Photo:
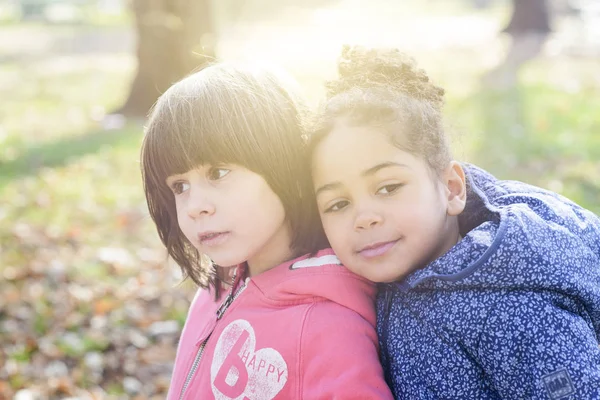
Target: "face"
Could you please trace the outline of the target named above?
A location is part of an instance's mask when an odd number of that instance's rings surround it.
[[[174,193],[179,226],[186,237],[200,252],[210,257],[217,265],[225,267],[247,262],[252,276],[279,264],[290,257],[290,230],[286,221],[284,208],[279,198],[271,189],[262,176],[242,167],[234,165],[215,166],[205,165],[180,175],[174,175],[167,178],[166,183]]]
[[[415,270],[421,268],[450,249],[460,238],[456,216],[464,207],[464,174],[459,164],[453,161],[441,179],[436,177],[423,160],[394,146],[385,134],[373,128],[338,125],[316,148],[313,157],[313,176],[319,209],[325,231],[332,247],[342,262],[352,271],[375,282],[389,282],[398,280]]]

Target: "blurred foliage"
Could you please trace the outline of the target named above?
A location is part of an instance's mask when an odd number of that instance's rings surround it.
[[[126,12],[127,1],[119,0],[0,0],[0,23],[5,25],[29,22],[41,22],[101,26],[109,26],[126,24],[131,22],[131,15]]]
[[[0,113],[0,289],[0,398],[11,398],[18,391],[21,399],[78,397],[83,398],[165,398],[178,337],[192,293],[190,285],[179,286],[178,267],[166,263],[166,256],[146,211],[139,172],[138,154],[143,128],[139,121],[125,122],[117,116],[105,115],[126,96],[133,68],[131,57],[117,54],[87,54],[82,56],[56,55],[32,63],[27,59],[14,59],[0,66],[0,87],[3,93]]]
[[[475,93],[467,99],[457,100],[448,105],[458,112],[471,117],[466,140],[467,152],[466,159],[487,169],[501,179],[520,180],[558,192],[596,213],[600,213],[600,137],[600,115],[596,111],[600,105],[600,94],[597,88],[582,88],[571,93],[539,83],[523,85],[512,91]]]

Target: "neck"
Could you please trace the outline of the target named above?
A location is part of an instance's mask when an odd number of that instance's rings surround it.
[[[455,245],[462,239],[459,228],[458,219],[456,216],[451,216],[449,223],[449,228],[446,233],[447,241],[445,241],[442,248],[440,254],[435,258],[438,258],[442,256],[446,253]]]
[[[284,224],[279,231],[275,233],[269,242],[255,255],[247,260],[248,270],[248,275],[252,277],[266,271],[276,267],[281,264],[293,258],[294,254],[291,248],[291,233],[288,224]]]

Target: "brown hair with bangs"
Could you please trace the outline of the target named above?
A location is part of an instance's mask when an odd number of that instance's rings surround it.
[[[220,288],[216,269],[184,236],[178,225],[174,196],[165,179],[171,175],[184,173],[201,165],[234,164],[244,167],[262,176],[282,202],[293,235],[291,247],[296,256],[314,252],[326,245],[315,202],[307,155],[303,140],[304,134],[303,123],[305,108],[295,88],[295,82],[280,71],[255,65],[220,63],[208,67],[187,77],[173,85],[159,98],[150,115],[141,150],[141,167],[145,194],[150,214],[157,227],[158,233],[170,256],[178,263],[184,274],[202,288],[212,287],[217,297]]]

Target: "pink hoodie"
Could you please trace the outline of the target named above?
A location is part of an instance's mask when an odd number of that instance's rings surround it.
[[[233,301],[225,294],[216,304],[208,290],[199,290],[191,306],[179,343],[168,399],[237,399],[241,400],[302,399],[391,399],[392,395],[385,382],[378,356],[378,344],[375,326],[374,296],[376,290],[372,283],[350,272],[342,266],[331,250],[323,250],[311,259],[306,256],[285,263],[252,278],[236,280]]]

